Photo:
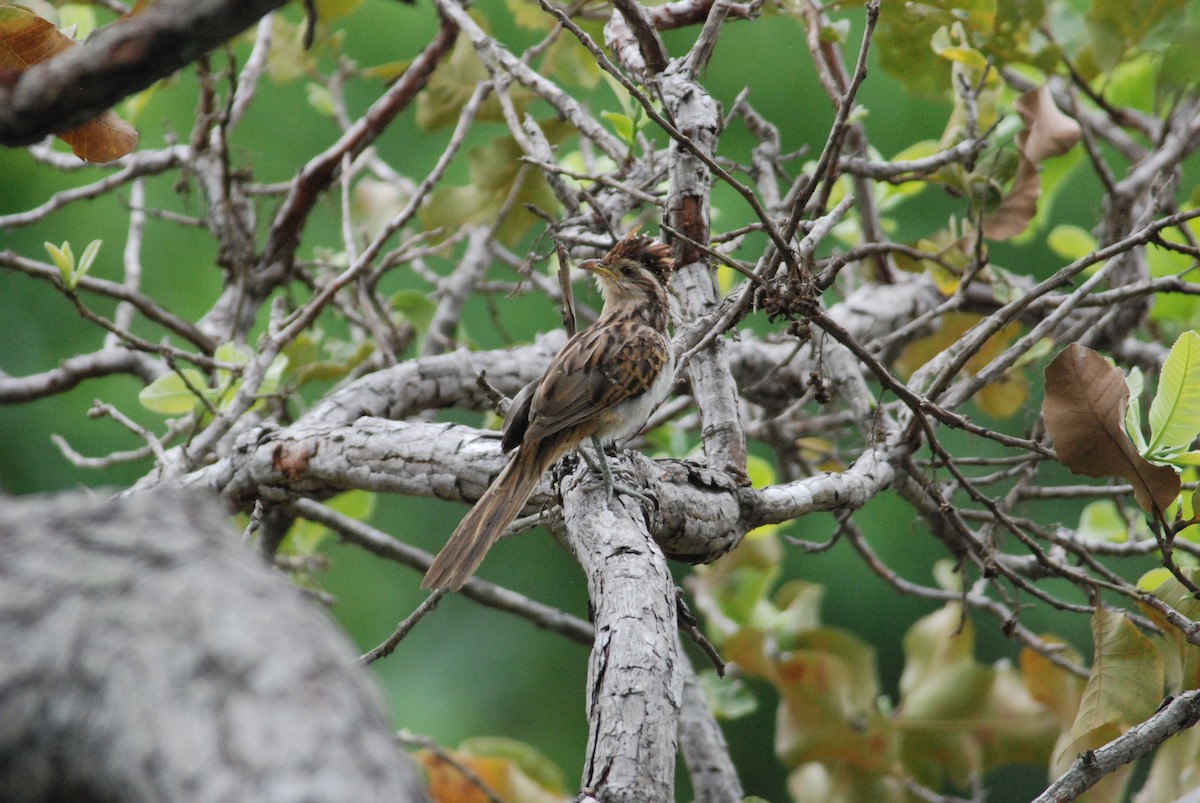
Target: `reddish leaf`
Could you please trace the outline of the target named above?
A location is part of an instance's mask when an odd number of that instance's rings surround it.
[[[75,42],[46,20],[24,9],[14,6],[0,6],[0,74],[15,79],[17,74],[74,46]],[[107,162],[133,152],[139,138],[134,128],[111,111],[107,111],[95,119],[58,134],[79,158],[91,162]]]
[[[1072,343],[1047,366],[1043,412],[1047,429],[1054,441],[1059,460],[1074,473],[1092,477],[1123,477],[1132,485],[1138,504],[1149,513],[1159,517],[1180,493],[1180,481],[1172,467],[1154,465],[1140,455],[1123,427],[1129,392],[1122,371],[1108,364],[1096,351]]]

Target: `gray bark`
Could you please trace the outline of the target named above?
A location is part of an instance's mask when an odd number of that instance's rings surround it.
[[[215,500],[197,493],[161,489],[115,502],[79,494],[6,502],[0,516],[0,798],[9,801],[412,801],[425,799],[412,764],[396,745],[378,694],[346,637],[291,584],[244,549]]]

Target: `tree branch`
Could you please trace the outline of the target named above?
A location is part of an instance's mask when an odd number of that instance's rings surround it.
[[[89,40],[19,74],[13,84],[0,84],[0,144],[12,146],[32,144],[48,135],[90,120],[126,97],[166,77],[253,25],[259,18],[284,4],[284,0],[161,0],[132,16],[123,18],[99,31]]]
[[[0,763],[0,795],[7,799],[170,800],[181,796],[212,800],[252,794],[259,799],[400,803],[425,800],[415,768],[396,746],[376,686],[358,664],[348,638],[293,587],[239,544],[219,504],[207,496],[170,490],[109,502],[80,494],[7,502],[0,512],[0,534],[6,557],[0,564],[0,634],[7,656],[0,664],[0,718],[6,726]]]

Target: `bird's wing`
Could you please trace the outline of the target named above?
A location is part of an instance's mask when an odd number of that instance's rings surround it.
[[[506,453],[519,446],[523,439],[529,423],[532,398],[539,384],[543,380],[539,379],[531,382],[524,386],[513,398],[503,424],[501,449]]]
[[[669,345],[662,334],[638,321],[629,320],[602,327],[595,327],[581,332],[569,341],[551,364],[533,395],[525,437],[526,441],[540,439],[593,418],[626,400],[644,393],[650,389],[669,358]]]

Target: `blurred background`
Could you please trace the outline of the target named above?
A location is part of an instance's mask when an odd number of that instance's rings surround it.
[[[372,667],[386,691],[396,725],[452,746],[472,735],[500,735],[522,740],[548,756],[574,785],[581,769],[586,737],[584,702],[587,650],[452,594],[391,656]],[[162,417],[140,407],[133,378],[95,379],[50,399],[0,407],[0,490],[13,496],[77,487],[126,487],[150,469],[148,461],[86,471],[73,466],[50,441],[57,434],[86,456],[137,447],[130,434],[107,419],[88,419],[93,399],[105,400],[150,428],[161,427]],[[801,23],[787,16],[770,16],[751,25],[727,24],[704,82],[726,109],[744,88],[758,112],[780,125],[784,151],[821,150],[834,112],[811,70]],[[939,606],[900,595],[869,571],[847,543],[817,556],[788,551],[783,574],[824,586],[823,621],[853,631],[877,650],[882,691],[894,699],[903,662],[902,637],[911,623]],[[339,135],[333,119],[313,108],[313,79],[302,70],[290,79],[264,82],[247,118],[237,131],[231,149],[260,182],[282,182]],[[77,316],[68,301],[44,284],[7,270],[0,273],[0,370],[16,377],[48,369],[68,356],[93,349],[104,334]],[[329,565],[315,580],[337,600],[330,610],[364,652],[378,643],[423,600],[418,574],[327,538],[321,548]],[[208,232],[153,218],[145,225],[144,291],[184,318],[196,318],[209,308],[222,283]],[[437,25],[431,4],[367,0],[353,13],[331,22],[339,53],[360,67],[393,64],[418,54]],[[44,261],[44,243],[104,241],[93,275],[120,281],[128,212],[128,193],[73,204],[38,225],[0,231],[0,247]],[[500,544],[480,573],[548,604],[586,618],[586,593],[580,571],[548,534],[540,530]],[[942,133],[950,110],[948,103],[910,95],[874,62],[859,98],[872,144],[885,156]],[[881,556],[902,576],[931,585],[934,563],[947,555],[906,506],[884,494],[854,517]],[[774,757],[775,694],[767,683],[747,680],[759,703],[755,713],[724,723],[747,793],[778,801],[787,799],[786,770]],[[140,129],[142,149],[188,137],[197,96],[195,70],[187,70],[117,110]],[[16,148],[0,150],[0,216],[37,207],[59,190],[97,179],[107,171],[93,166],[63,174]],[[376,497],[371,523],[405,542],[436,552],[467,508],[429,499]],[[481,302],[469,308],[464,324],[478,348],[500,346],[560,326],[559,312],[550,300],[524,297],[505,308],[502,328]],[[377,145],[383,158],[411,177],[423,177],[446,145],[448,129],[425,131],[410,112],[401,116]],[[944,227],[949,215],[963,212],[964,202],[927,188],[891,212],[895,240],[913,240]],[[1090,227],[1099,193],[1090,174],[1079,170],[1055,202],[1053,220]],[[146,180],[147,206],[193,215],[204,212],[198,191],[169,174]],[[994,260],[1035,276],[1046,276],[1062,263],[1035,243],[996,246]],[[1016,768],[993,778],[991,802],[1027,800],[1045,786],[1044,770]],[[340,247],[339,214],[331,200],[314,214],[299,255]],[[473,5],[502,42],[536,41],[536,35],[515,25],[502,0],[484,0]],[[1086,649],[1089,623],[1032,609],[1021,620],[1035,631],[1052,630]],[[993,619],[976,620],[980,661],[1013,660],[1018,652]],[[751,220],[751,212],[727,187],[715,188],[713,231],[730,230]],[[781,531],[812,541],[826,540],[836,528],[832,517],[820,515],[787,524]],[[380,94],[384,82],[355,77],[345,87],[351,113],[361,112]],[[744,161],[754,142],[736,122],[722,139],[721,154]],[[468,148],[505,133],[499,123],[475,126]],[[863,14],[851,10],[846,52],[857,52]],[[452,186],[468,182],[466,148],[446,178]],[[667,35],[673,54],[683,52],[696,33],[685,29]],[[327,73],[333,66],[332,46],[315,52],[315,69]],[[428,289],[413,277],[393,272],[396,289]],[[1064,504],[1050,515],[1068,522],[1078,519],[1078,505]],[[594,90],[592,104],[617,104],[603,83]],[[236,59],[245,60],[250,40],[245,36],[231,47]],[[446,419],[481,424],[478,414],[446,413]],[[310,402],[331,385],[306,388]],[[492,274],[513,281],[516,274],[499,266]],[[299,24],[302,14],[289,7],[284,18]],[[1019,415],[1032,422],[1038,400]],[[96,299],[97,312],[110,313],[113,305]],[[679,566],[679,581],[692,570]]]

